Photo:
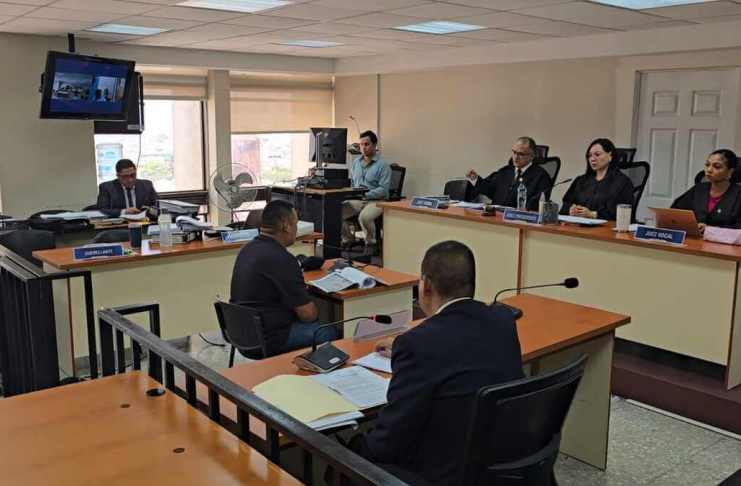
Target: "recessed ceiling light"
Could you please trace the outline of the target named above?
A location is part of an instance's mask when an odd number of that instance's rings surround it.
[[[636,10],[673,6],[706,3],[715,0],[593,0],[597,3],[620,7]]]
[[[252,13],[284,6],[292,3],[292,1],[286,0],[188,0],[176,4],[179,6],[220,10],[247,13]]]
[[[313,48],[323,48],[341,46],[345,44],[335,42],[316,40],[296,40],[294,41],[289,41],[281,43],[281,45],[294,46]]]
[[[459,32],[464,32],[485,29],[485,27],[476,25],[455,22],[447,21],[431,21],[427,22],[396,27],[392,28],[399,30],[440,35]]]
[[[103,24],[85,30],[90,31],[104,33],[120,34],[137,35],[142,36],[158,34],[169,30],[171,29],[158,28],[121,24],[109,23],[107,24]]]

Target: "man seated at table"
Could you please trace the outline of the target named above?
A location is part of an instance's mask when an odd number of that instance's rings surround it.
[[[512,163],[506,165],[485,178],[481,178],[475,170],[471,169],[466,175],[473,186],[468,197],[472,200],[482,194],[491,200],[492,204],[511,207],[517,207],[517,189],[521,179],[527,190],[527,209],[532,210],[537,210],[540,195],[551,187],[551,180],[547,172],[539,166],[532,163],[535,157],[536,143],[531,137],[519,137],[512,146]]]
[[[134,214],[139,213],[146,207],[155,207],[158,196],[151,181],[143,179],[137,179],[137,167],[130,159],[121,159],[116,164],[117,179],[99,184],[99,191],[96,205],[98,210],[112,217],[117,217],[123,214]]]
[[[240,249],[233,271],[230,302],[254,306],[263,310],[264,337],[269,354],[278,354],[312,345],[313,333],[317,326],[318,308],[309,296],[298,260],[285,249],[294,243],[296,238],[298,217],[291,203],[281,200],[273,200],[263,209],[260,235]],[[336,328],[325,328],[318,333],[316,342],[320,343],[339,338],[339,333]]]
[[[424,322],[394,339],[379,342],[379,351],[391,349],[392,375],[387,397],[388,405],[381,410],[373,429],[352,439],[349,447],[373,462],[396,466],[421,477],[434,484],[460,484],[463,469],[462,456],[471,408],[477,392],[482,387],[523,378],[520,347],[514,319],[509,311],[491,307],[473,298],[475,291],[475,262],[471,249],[456,241],[445,241],[432,246],[426,253],[422,262],[419,295],[420,305],[428,317]]]
[[[342,232],[342,240],[343,246],[351,245],[355,239],[352,226],[348,224],[348,220],[357,215],[361,227],[364,233],[366,254],[373,256],[378,254],[377,235],[375,220],[382,215],[382,209],[376,206],[376,201],[388,200],[391,183],[391,169],[389,164],[377,154],[377,135],[371,131],[365,131],[360,134],[359,143],[361,154],[353,163],[351,173],[352,187],[363,187],[368,189],[362,200],[348,200],[343,203],[342,217],[343,221]]]

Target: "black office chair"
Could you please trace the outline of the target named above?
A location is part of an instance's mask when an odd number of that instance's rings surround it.
[[[545,145],[536,145],[535,152],[535,159],[538,160],[543,160],[547,158],[548,156],[549,150],[549,146]]]
[[[646,162],[640,161],[642,162],[633,162],[627,163],[618,169],[630,179],[633,185],[633,203],[631,220],[635,221],[638,207],[650,174],[650,165]]]
[[[93,205],[88,205],[83,208],[82,211],[93,211],[98,209],[98,208],[97,204],[91,204]]]
[[[390,166],[392,172],[391,179],[391,183],[389,193],[389,201],[398,201],[403,199],[403,186],[405,178],[406,168],[395,163],[391,163]]]
[[[464,179],[458,179],[446,182],[444,189],[443,194],[449,196],[451,200],[466,201],[470,191],[469,190],[470,184],[468,180]]]
[[[112,243],[125,242],[129,240],[129,233],[128,229],[114,229],[102,231],[96,234],[91,243]]]
[[[53,232],[43,230],[27,229],[21,230],[12,230],[0,235],[0,245],[4,246],[10,250],[40,267],[42,267],[42,262],[32,256],[33,251],[51,249],[55,248],[55,237]]]
[[[259,309],[253,306],[216,301],[214,306],[219,324],[224,340],[231,345],[229,367],[233,366],[236,349],[245,357],[256,360],[263,359],[270,356],[264,337],[263,326],[263,314]]]
[[[547,172],[549,177],[551,181],[551,185],[555,185],[561,166],[561,159],[556,156],[548,157],[544,159],[534,161],[534,164],[539,166]],[[551,197],[550,196],[550,192],[549,190],[547,196]]]
[[[618,167],[622,168],[627,164],[633,162],[637,149],[635,148],[616,148],[613,157],[613,162],[617,162]]]
[[[482,388],[478,392],[468,430],[466,446],[462,452],[465,463],[464,476],[461,483],[467,486],[546,486],[557,485],[552,468],[558,456],[561,430],[586,365],[587,356],[583,356],[562,369],[544,375]]]

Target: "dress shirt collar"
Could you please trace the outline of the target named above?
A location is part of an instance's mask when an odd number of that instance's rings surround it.
[[[462,298],[457,298],[449,301],[445,303],[439,307],[435,314],[436,315],[440,313],[446,308],[455,303],[466,300],[472,300],[472,298],[468,297],[460,297]]]
[[[522,175],[534,164],[531,162],[521,169],[519,169],[515,166],[513,164],[514,171],[515,169],[515,174],[517,174],[517,171],[520,170]]]

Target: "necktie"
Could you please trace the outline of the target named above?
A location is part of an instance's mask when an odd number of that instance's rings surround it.
[[[126,202],[127,208],[132,207],[134,207],[134,202],[132,190],[131,188],[126,188],[127,197],[127,201]]]
[[[517,169],[516,176],[516,182],[518,183],[521,181],[522,177],[522,171],[521,169]]]

